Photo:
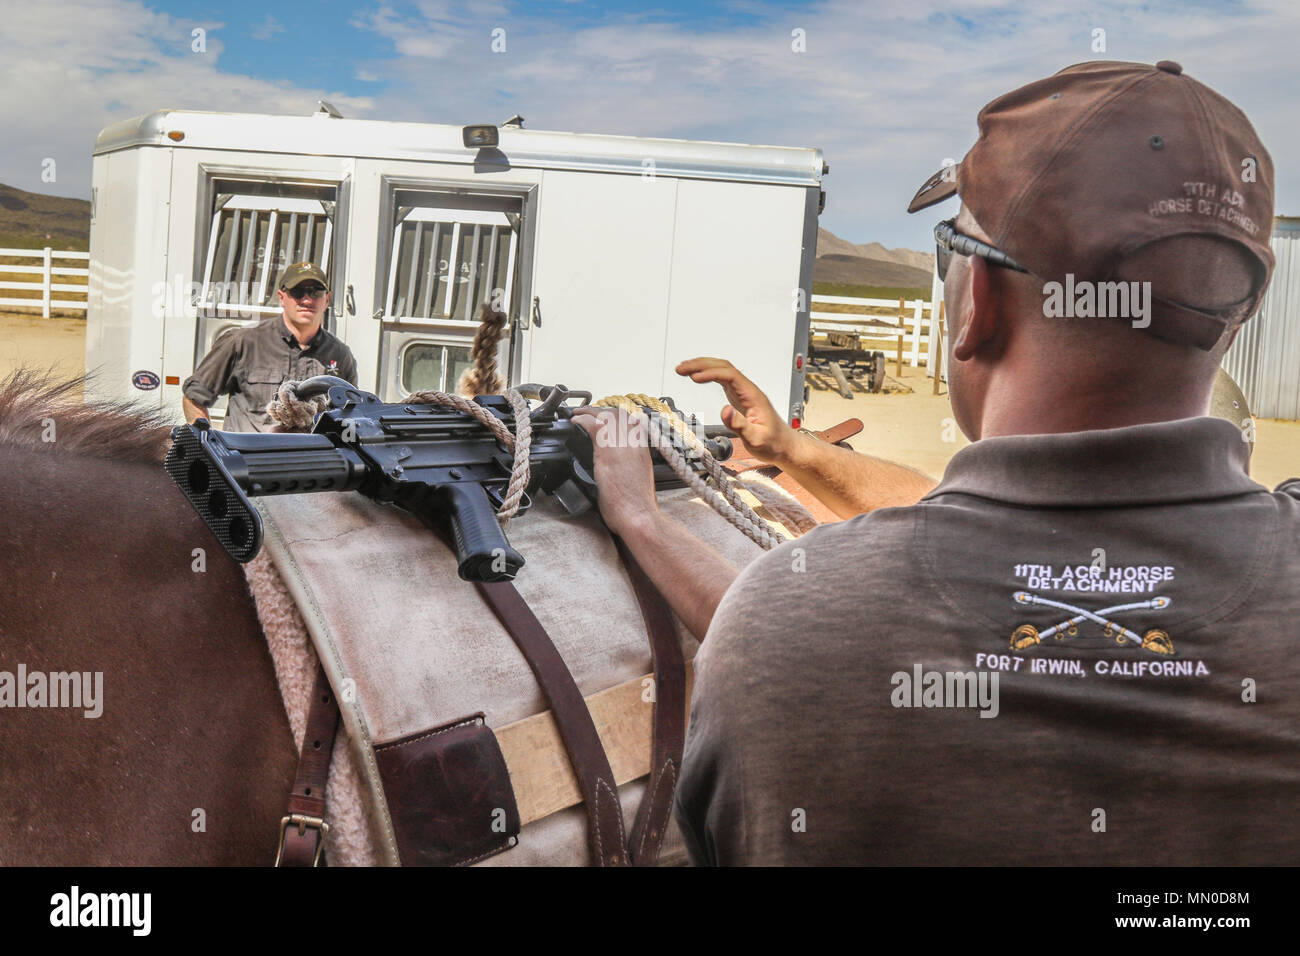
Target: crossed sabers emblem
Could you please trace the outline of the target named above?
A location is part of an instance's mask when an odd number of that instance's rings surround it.
[[[1012,596],[1016,603],[1022,605],[1043,605],[1071,612],[1075,616],[1040,633],[1034,625],[1024,624],[1016,628],[1011,637],[1010,646],[1012,650],[1022,650],[1041,643],[1050,636],[1061,642],[1066,634],[1073,636],[1078,633],[1077,624],[1086,619],[1104,626],[1106,637],[1114,636],[1118,644],[1131,643],[1158,654],[1169,655],[1174,653],[1172,641],[1167,632],[1159,629],[1150,629],[1142,636],[1103,616],[1131,610],[1162,610],[1171,606],[1172,599],[1163,595],[1146,601],[1112,606],[1093,611],[1023,591],[1018,591]]]

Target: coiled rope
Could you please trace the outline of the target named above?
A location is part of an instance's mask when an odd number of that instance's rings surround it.
[[[693,491],[736,528],[766,551],[787,540],[758,515],[741,497],[734,482],[708,450],[705,444],[685,420],[662,400],[640,393],[631,393],[624,395],[606,396],[593,405],[620,409],[645,421],[650,442],[675,472]],[[678,436],[693,458],[698,460],[715,485],[710,486],[699,472],[691,466],[672,439],[672,435]]]

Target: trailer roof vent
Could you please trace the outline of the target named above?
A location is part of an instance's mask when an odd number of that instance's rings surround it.
[[[516,113],[502,124],[502,128],[521,129],[524,127],[524,117]]]
[[[330,118],[340,119],[344,117],[337,108],[327,101],[323,100],[318,100],[318,108],[315,115],[324,115]]]

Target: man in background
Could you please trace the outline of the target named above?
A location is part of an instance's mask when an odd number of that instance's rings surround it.
[[[224,427],[228,431],[270,431],[274,423],[265,409],[282,383],[329,373],[356,384],[356,361],[348,346],[323,327],[322,321],[331,299],[327,277],[313,262],[299,262],[285,268],[277,293],[283,312],[264,319],[255,326],[232,329],[219,336],[182,388],[184,413],[188,423],[208,416],[208,408],[222,393],[230,396]]]

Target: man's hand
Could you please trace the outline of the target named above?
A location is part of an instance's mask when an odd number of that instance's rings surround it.
[[[843,519],[881,507],[912,505],[936,486],[936,481],[914,469],[842,448],[796,432],[781,418],[763,392],[725,359],[697,358],[681,362],[675,370],[697,382],[719,382],[731,404],[722,410],[722,422],[738,435],[755,457],[779,467]]]
[[[200,418],[206,419],[210,420],[208,409],[194,402],[186,396],[182,396],[183,413],[188,424],[192,424]]]
[[[701,357],[687,360],[677,365],[676,372],[698,383],[716,382],[722,385],[729,404],[721,410],[721,422],[741,438],[746,448],[758,459],[776,465],[786,465],[794,450],[798,435],[777,411],[763,392],[728,361],[716,358]]]
[[[611,531],[621,537],[675,613],[700,642],[704,639],[714,612],[737,573],[727,560],[682,525],[658,509],[644,416],[630,416],[622,410],[586,407],[573,411],[573,420],[591,435],[600,511]]]
[[[587,406],[573,411],[573,421],[587,431],[593,442],[594,477],[598,484],[600,513],[610,529],[621,536],[635,526],[655,519],[659,514],[654,487],[653,471],[648,446],[648,433],[643,416],[630,416],[623,410]]]

